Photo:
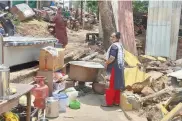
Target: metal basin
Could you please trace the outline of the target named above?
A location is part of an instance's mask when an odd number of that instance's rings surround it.
[[[70,70],[68,76],[69,74],[70,79],[77,81],[86,82],[93,82],[95,81],[98,74],[99,69],[100,69],[104,68],[104,66],[98,63],[93,62],[79,61],[72,61],[68,63],[70,64]]]

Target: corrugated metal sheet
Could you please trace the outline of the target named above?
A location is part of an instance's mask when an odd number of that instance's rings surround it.
[[[170,1],[149,1],[148,16],[147,29],[146,46],[146,53],[147,55],[158,56],[162,56],[169,57],[170,40],[171,22],[172,6],[172,2]]]
[[[173,1],[172,8],[173,8],[172,13],[171,29],[171,34],[170,49],[170,58],[174,60],[177,58],[177,54],[178,38],[179,28],[180,24],[181,10],[181,1],[175,1],[174,3]]]
[[[179,9],[176,1],[165,1],[160,0],[156,1],[149,1],[148,16],[147,30],[146,45],[146,53],[147,55],[158,56],[171,57],[169,58],[174,59],[176,58],[177,40],[179,28],[179,21],[178,23],[179,15]],[[174,12],[178,12],[176,13],[174,15]]]
[[[134,33],[133,17],[132,2],[133,1],[118,1],[118,26],[120,33],[121,31],[122,37],[122,42],[124,46],[124,48],[133,54],[137,54],[136,47],[136,45]]]

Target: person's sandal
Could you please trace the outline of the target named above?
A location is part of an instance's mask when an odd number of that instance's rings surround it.
[[[101,107],[112,107],[112,105],[102,104]]]
[[[119,106],[119,104],[114,104],[114,106]]]

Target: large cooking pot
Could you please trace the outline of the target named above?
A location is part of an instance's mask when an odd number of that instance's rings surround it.
[[[94,62],[78,61],[72,61],[68,63],[70,64],[70,70],[68,74],[70,78],[71,79],[76,81],[87,82],[93,82],[95,81],[98,74],[99,69],[103,69],[105,67],[99,63]]]
[[[10,71],[9,67],[3,66],[5,65],[0,65],[0,97],[1,99],[4,98],[8,98],[6,97],[10,94],[10,90],[9,85],[10,84],[9,79],[10,75]]]

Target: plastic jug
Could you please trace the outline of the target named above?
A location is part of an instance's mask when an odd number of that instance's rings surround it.
[[[66,112],[66,110],[68,103],[68,96],[64,93],[60,93],[56,94],[53,94],[53,98],[54,97],[59,100],[59,107],[60,105],[59,109],[61,109],[58,111],[62,112]]]

